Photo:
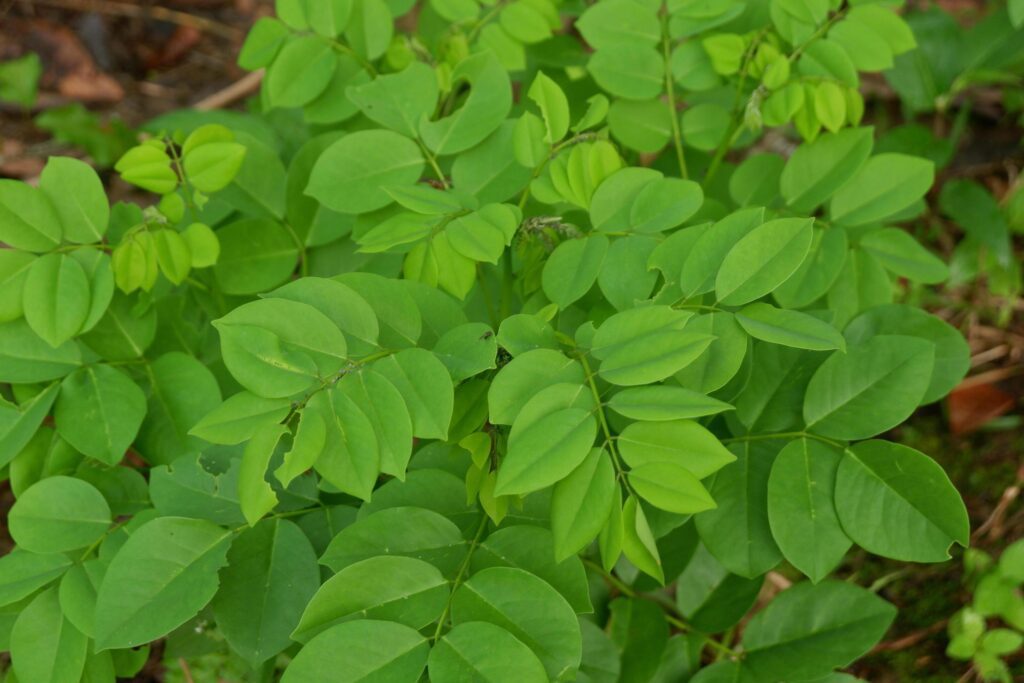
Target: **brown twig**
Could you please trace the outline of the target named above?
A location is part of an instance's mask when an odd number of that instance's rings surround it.
[[[1002,523],[1010,506],[1015,502],[1020,495],[1021,491],[1020,486],[1024,477],[1024,466],[1018,472],[1018,481],[1005,489],[998,503],[984,523],[975,530],[971,536],[972,540],[977,540],[990,531],[994,532],[1001,529]]]
[[[195,103],[192,107],[199,110],[210,110],[223,108],[257,91],[264,76],[263,69],[248,74],[237,81]]]
[[[241,37],[241,31],[235,28],[213,20],[159,6],[143,6],[109,0],[30,0],[30,4],[59,8],[82,12],[94,12],[117,16],[158,19],[183,26],[187,26],[226,38],[234,40]]]
[[[944,629],[949,619],[942,619],[923,629],[918,630],[897,639],[880,643],[873,649],[872,653],[885,652],[893,652],[903,650],[912,647],[930,636]]]

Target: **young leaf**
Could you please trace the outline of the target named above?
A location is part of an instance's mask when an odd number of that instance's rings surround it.
[[[769,293],[788,279],[797,269],[807,256],[813,235],[811,219],[787,218],[770,221],[756,228],[744,237],[726,254],[715,280],[715,293],[721,303],[729,305],[745,304]]]
[[[392,621],[362,619],[333,626],[306,644],[285,671],[281,683],[355,683],[376,677],[399,683],[417,683],[425,666],[430,648],[427,640],[413,629]]]
[[[73,242],[86,244],[100,241],[107,230],[110,214],[109,205],[103,185],[95,171],[86,163],[70,157],[50,157],[39,178],[39,185],[48,198],[59,216],[64,237]]]
[[[92,485],[82,480],[64,476],[55,476],[43,479],[21,493],[9,512],[8,521],[11,536],[20,548],[37,553],[53,553],[73,550],[85,547],[103,537],[111,522],[110,507],[100,492]]]
[[[29,269],[24,286],[23,301],[25,318],[31,328],[52,347],[56,348],[77,334],[82,328],[88,317],[90,308],[90,291],[88,278],[81,264],[69,255],[54,253],[38,258]]]

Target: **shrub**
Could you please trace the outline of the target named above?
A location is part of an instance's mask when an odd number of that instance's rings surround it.
[[[3,641],[21,682],[103,680],[134,675],[160,638],[170,659],[231,650],[231,670],[287,681],[548,680],[843,681],[839,669],[873,648],[894,619],[895,608],[870,590],[830,577],[852,547],[907,562],[940,562],[970,535],[965,507],[939,465],[918,451],[878,437],[951,390],[967,370],[967,344],[947,323],[902,301],[906,290],[946,279],[946,265],[894,224],[917,217],[934,176],[931,161],[899,153],[873,153],[873,130],[863,126],[858,72],[887,69],[915,40],[891,4],[779,0],[765,3],[615,0],[581,3],[376,0],[277,1],[277,16],[256,23],[238,58],[247,69],[267,68],[255,115],[176,113],[148,126],[156,134],[128,151],[115,166],[123,180],[161,197],[153,207],[109,202],[94,171],[71,158],[51,158],[37,187],[0,180],[2,304],[0,308],[0,456],[15,497],[8,528],[18,548],[0,560]],[[805,138],[788,158],[767,149],[764,126]],[[765,575],[776,569],[797,581],[764,604]],[[397,16],[417,29],[394,34]]]

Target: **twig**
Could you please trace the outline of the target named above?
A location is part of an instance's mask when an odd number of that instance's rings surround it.
[[[223,108],[257,91],[259,88],[265,73],[262,68],[249,74],[218,91],[200,100],[193,105],[194,110],[211,110]]]
[[[183,672],[183,674],[187,683],[194,683],[194,680],[187,662],[183,657],[179,657],[178,662]]]
[[[82,12],[94,12],[111,15],[139,18],[151,18],[193,28],[233,40],[241,37],[241,31],[235,28],[213,20],[159,6],[143,6],[109,0],[31,0],[31,4],[60,8]]]
[[[1019,478],[1017,483],[1006,488],[1000,498],[998,503],[984,523],[975,530],[971,536],[972,540],[977,540],[990,531],[1001,527],[1002,522],[1009,508],[1017,499],[1020,496],[1021,490],[1020,486],[1021,482]]]
[[[880,643],[873,649],[872,653],[885,652],[892,652],[904,650],[917,644],[932,635],[944,629],[949,619],[942,619],[923,629],[916,631],[897,639]]]

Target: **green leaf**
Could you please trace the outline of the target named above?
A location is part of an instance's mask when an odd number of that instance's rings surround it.
[[[420,137],[427,147],[439,155],[453,154],[470,149],[484,140],[504,122],[512,106],[512,90],[508,74],[491,52],[481,52],[465,58],[451,71],[451,82],[455,83],[465,79],[470,85],[470,92],[463,104],[450,114],[436,121],[422,121],[419,126]]]
[[[934,360],[934,345],[922,339],[895,335],[878,335],[855,347],[851,347],[847,353],[835,352],[816,371],[808,386],[803,409],[804,421],[813,432],[837,439],[851,440],[867,438],[888,430],[904,421],[920,403],[928,387]]]
[[[530,649],[508,631],[491,623],[471,621],[458,625],[444,635],[431,650],[428,662],[429,679],[436,683],[452,683],[469,680],[482,681],[515,681],[525,683],[544,683],[549,680],[542,663]]]
[[[768,482],[768,515],[773,535],[787,561],[817,583],[827,576],[840,562],[851,544],[839,521],[833,499],[835,491],[836,474],[842,454],[835,448],[811,439],[798,439],[787,444],[775,459]]]
[[[688,145],[701,150],[710,151],[715,149],[725,137],[727,130],[728,110],[719,104],[711,103],[703,103],[685,110],[681,118],[683,141]]]
[[[528,96],[540,109],[546,129],[545,140],[549,145],[555,144],[563,138],[568,131],[570,119],[569,103],[562,89],[549,77],[539,70],[534,80],[528,91]]]
[[[454,388],[447,368],[434,353],[421,349],[407,349],[380,360],[372,367],[390,381],[398,389],[405,401],[411,415],[413,435],[422,438],[446,439],[454,410]]]
[[[287,668],[282,678],[282,683],[354,683],[370,680],[386,681],[390,683],[415,683],[419,681],[430,650],[428,641],[413,629],[395,622],[364,619],[334,626],[307,643]]]
[[[513,424],[508,443],[508,451],[499,469],[495,489],[496,495],[526,494],[553,484],[565,477],[579,465],[591,450],[597,430],[597,423],[591,412],[577,408],[564,408],[523,426],[519,417]]]
[[[4,406],[0,411],[0,448],[0,465],[5,465],[17,456],[38,431],[40,426],[48,415],[59,391],[59,386],[56,382],[16,408]]]
[[[311,102],[324,91],[331,79],[336,63],[333,50],[329,42],[321,38],[313,36],[296,37],[286,43],[274,59],[268,70],[265,88],[267,98],[271,106],[282,107],[300,107]]]
[[[825,295],[840,275],[847,257],[847,238],[844,230],[833,228],[822,229],[815,228],[810,251],[807,257],[790,278],[774,290],[773,296],[783,307],[793,309],[806,307]]]
[[[452,165],[451,174],[454,186],[465,192],[472,194],[482,203],[506,201],[529,183],[532,170],[518,163],[513,152],[513,141],[515,124],[512,120],[504,122],[482,142],[469,150],[459,154]]]
[[[512,38],[527,44],[531,44],[543,41],[551,37],[551,28],[542,13],[532,4],[524,0],[517,0],[503,7],[499,16],[500,25]]]
[[[62,613],[56,589],[52,588],[39,594],[21,613],[15,622],[10,635],[10,648],[14,674],[21,680],[45,683],[72,683],[80,680],[89,648],[89,639],[71,624]]]
[[[738,459],[723,468],[716,474],[710,485],[711,498],[718,504],[716,509],[698,514],[695,518],[697,530],[703,543],[719,562],[730,572],[746,578],[754,578],[772,569],[781,561],[782,556],[772,536],[768,518],[767,485],[770,472],[779,444],[747,441],[733,445],[731,449]]]
[[[169,464],[186,454],[199,452],[201,440],[189,434],[190,430],[221,405],[220,389],[212,372],[193,356],[179,352],[170,352],[161,356],[149,365],[149,397],[145,415],[136,440],[136,448],[150,464]]]
[[[174,517],[159,517],[143,524],[130,535],[111,560],[97,595],[95,634],[97,650],[134,647],[162,637],[191,618],[209,602],[218,589],[218,570],[225,565],[231,533],[207,521]]]
[[[109,203],[102,183],[93,168],[80,160],[69,157],[50,157],[39,178],[39,185],[50,201],[60,220],[64,237],[69,241],[86,244],[100,241],[106,232],[110,214]]]
[[[252,218],[233,222],[218,230],[216,234],[220,250],[214,269],[216,280],[221,290],[228,294],[253,294],[271,289],[283,283],[294,271],[298,260],[299,250],[285,227],[273,220]]]
[[[859,245],[881,262],[883,266],[897,275],[919,282],[931,284],[944,282],[949,276],[949,269],[943,261],[924,247],[908,233],[898,228],[883,228],[871,232],[861,238]]]
[[[865,163],[854,177],[833,196],[829,206],[829,213],[833,221],[844,226],[857,226],[881,221],[893,216],[910,206],[926,193],[934,181],[934,165],[931,161],[901,154],[888,153],[874,156]]]
[[[560,561],[554,560],[554,540],[551,532],[544,528],[527,524],[518,524],[499,529],[487,537],[477,548],[472,557],[471,570],[474,573],[491,566],[506,566],[522,569],[544,580],[563,595],[577,613],[588,613],[594,611],[590,600],[587,576],[582,562],[576,556]]]
[[[904,304],[889,304],[871,308],[856,318],[846,328],[844,333],[850,345],[860,345],[871,337],[880,334],[887,335],[891,334],[918,337],[934,344],[935,360],[930,382],[921,403],[931,403],[948,394],[966,375],[970,364],[970,349],[961,332],[937,316]]]
[[[764,208],[754,207],[735,212],[717,222],[703,233],[695,242],[685,259],[679,277],[679,285],[684,295],[691,296],[712,291],[715,286],[715,279],[725,257],[738,242],[763,223]]]
[[[280,299],[263,299],[242,305],[212,323],[221,335],[221,347],[225,365],[239,383],[255,394],[269,398],[280,398],[292,395],[337,372],[346,360],[346,345],[344,336],[326,316],[307,304]]]
[[[596,538],[604,525],[614,501],[613,495],[617,486],[612,461],[604,450],[594,448],[579,466],[555,485],[552,493],[550,522],[554,540],[555,560],[561,561],[580,551]]]
[[[617,99],[612,103],[608,112],[608,125],[612,136],[625,147],[643,153],[652,153],[660,151],[672,137],[672,113],[662,99],[656,97],[652,99],[637,100],[633,99]]]
[[[259,18],[252,26],[240,50],[237,60],[238,65],[244,69],[252,71],[268,66],[275,58],[289,33],[288,28],[284,23],[272,17],[263,16]]]
[[[388,5],[381,0],[362,0],[353,4],[348,24],[345,31],[345,37],[356,53],[368,60],[373,60],[384,54],[392,38],[394,27],[394,19]]]
[[[715,280],[715,292],[719,302],[729,305],[741,305],[766,295],[783,283],[794,273],[807,256],[811,245],[813,219],[785,218],[767,222],[754,229],[736,243],[725,256]]]
[[[244,532],[233,541],[227,555],[228,564],[220,572],[220,587],[212,604],[218,627],[234,650],[254,666],[277,654],[291,644],[290,632],[298,625],[303,606],[312,598],[318,587],[320,578],[315,553],[309,541],[298,526],[285,519],[269,519]]]
[[[744,633],[742,643],[746,652],[745,665],[760,680],[791,678],[807,680],[825,675],[835,668],[845,666],[871,649],[882,638],[895,616],[895,608],[868,590],[851,584],[831,581],[818,584],[801,583],[783,592],[751,620]]]
[[[754,303],[735,313],[736,319],[749,335],[755,338],[772,343],[798,348],[820,351],[840,349],[845,352],[846,344],[841,333],[829,324],[811,315],[775,307],[765,303]]]
[[[628,560],[633,563],[636,567],[656,580],[660,584],[664,584],[664,572],[657,545],[645,513],[634,496],[630,495],[623,506],[621,516],[622,538],[621,536],[622,550]]]
[[[346,95],[368,118],[381,125],[410,138],[416,138],[421,122],[431,116],[436,106],[439,93],[436,76],[429,66],[420,62],[414,62],[398,73],[380,76],[364,84],[352,86],[346,89]]]
[[[199,191],[207,194],[219,191],[227,186],[236,176],[246,156],[247,148],[239,143],[228,141],[207,143],[188,151],[183,158],[183,167],[189,182]]]
[[[228,397],[225,401],[208,413],[193,427],[189,430],[189,434],[213,443],[233,445],[248,440],[262,425],[280,422],[289,412],[292,403],[284,398],[265,398],[243,391]]]
[[[278,501],[277,495],[266,479],[266,473],[279,441],[288,430],[283,424],[268,424],[259,428],[246,445],[241,462],[238,481],[238,497],[243,514],[250,527],[255,526],[263,516],[274,508]]]
[[[308,603],[293,636],[297,641],[306,642],[333,626],[355,618],[381,619],[398,622],[418,630],[439,619],[448,602],[449,590],[447,583],[437,568],[421,560],[399,556],[381,556],[364,560],[347,566],[325,582]]]
[[[444,516],[428,509],[402,506],[384,509],[362,517],[335,536],[321,558],[322,564],[337,572],[357,562],[378,556],[391,555],[419,559],[441,568],[446,575],[453,574],[464,557],[466,544],[458,527]]]
[[[491,328],[483,323],[468,323],[452,329],[442,336],[433,349],[434,353],[449,370],[453,381],[458,382],[496,367],[497,341]]]
[[[566,383],[583,384],[584,378],[583,369],[579,362],[551,349],[542,348],[527,351],[519,355],[501,369],[495,377],[488,391],[488,402],[490,421],[495,424],[511,425],[522,408],[531,398],[542,390],[555,384]]]
[[[795,211],[804,212],[811,211],[831,197],[852,178],[867,160],[873,145],[873,128],[850,128],[836,133],[826,133],[813,142],[805,143],[797,148],[787,163],[780,178],[781,193],[787,204]]]
[[[911,562],[942,562],[950,557],[949,549],[954,542],[966,547],[969,542],[970,528],[967,513],[959,495],[940,466],[925,455],[909,447],[873,439],[847,449],[838,468],[835,486],[835,505],[844,530],[854,542],[875,554]]]
[[[69,255],[56,253],[39,257],[29,269],[24,286],[23,301],[25,318],[31,328],[53,348],[57,348],[77,334],[82,328],[88,317],[90,309],[90,293],[88,277],[81,264]]]
[[[640,45],[614,44],[598,50],[592,54],[587,65],[587,70],[600,87],[612,95],[632,100],[649,100],[657,97],[661,94],[664,82],[664,61],[658,51],[651,47]]]
[[[288,283],[270,293],[267,297],[287,299],[310,305],[328,317],[345,335],[348,342],[350,355],[363,355],[377,351],[380,326],[376,313],[367,300],[350,287],[336,280],[314,277],[304,277]]]
[[[63,553],[51,553],[41,554],[17,548],[0,557],[0,605],[10,605],[27,598],[41,588],[61,577],[72,565],[72,560]]]
[[[596,50],[619,45],[631,46],[644,45],[654,46],[661,41],[661,28],[655,12],[651,10],[650,4],[632,0],[612,0],[593,4],[586,9],[576,22],[576,26],[589,45]]]
[[[613,395],[608,401],[608,407],[627,418],[644,421],[668,421],[712,415],[733,409],[729,404],[701,393],[684,388],[665,385],[626,388]]]
[[[711,432],[693,420],[675,420],[654,422],[634,422],[621,431],[617,443],[622,457],[629,466],[635,468],[654,463],[667,463],[682,466],[698,479],[702,479],[734,461],[735,457]]]
[[[21,318],[24,312],[23,301],[23,294],[25,283],[29,269],[37,258],[32,254],[12,249],[2,249],[0,253],[0,286],[7,295],[0,305],[0,322],[8,322]]]
[[[338,212],[358,214],[370,212],[391,204],[393,200],[383,187],[412,185],[421,175],[425,164],[419,147],[407,137],[388,130],[365,130],[346,135],[326,149],[313,167],[306,192],[327,207]]]
[[[11,536],[20,548],[37,553],[53,553],[73,550],[87,546],[103,537],[111,522],[110,508],[103,496],[94,486],[82,480],[64,476],[46,477],[20,494],[11,509],[8,518],[8,525]]]
[[[706,490],[695,476],[684,465],[665,461],[655,461],[645,463],[631,469],[628,474],[630,485],[646,501],[660,509],[679,514],[691,514],[714,508],[715,504]]]
[[[43,382],[61,378],[81,365],[82,361],[80,346],[70,341],[55,348],[41,342],[24,320],[0,324],[0,381],[14,383]]]
[[[373,424],[362,409],[344,393],[336,389],[329,389],[315,393],[305,409],[317,412],[324,421],[327,429],[324,448],[314,465],[318,473],[335,488],[368,501],[380,471],[380,452]]]
[[[635,386],[663,380],[686,367],[705,352],[715,338],[705,333],[665,329],[649,333],[641,337],[619,345],[605,355],[599,370],[600,377],[610,383],[622,386]]]
[[[41,190],[25,183],[12,180],[0,180],[0,241],[14,248],[32,252],[46,252],[59,246],[62,236],[62,226],[60,216],[46,194]]]
[[[451,604],[451,615],[453,627],[468,622],[484,621],[505,629],[531,649],[543,664],[549,678],[554,679],[577,668],[582,656],[582,641],[576,616],[571,607],[562,596],[543,580],[517,568],[492,567],[474,574],[454,592]]]
[[[683,572],[677,579],[675,601],[680,612],[695,628],[708,633],[722,632],[735,625],[753,605],[757,598],[763,583],[763,578],[748,579],[729,573],[710,553],[703,544],[699,544]]]
[[[609,247],[609,239],[601,234],[592,234],[584,238],[568,240],[560,244],[550,256],[544,266],[542,280],[543,290],[548,299],[563,309],[584,296],[596,282]]]
[[[82,453],[111,465],[118,464],[135,438],[146,414],[146,398],[141,389],[122,371],[107,365],[92,365],[80,369],[65,378],[61,385],[61,393],[55,404],[54,417],[58,433]]]

